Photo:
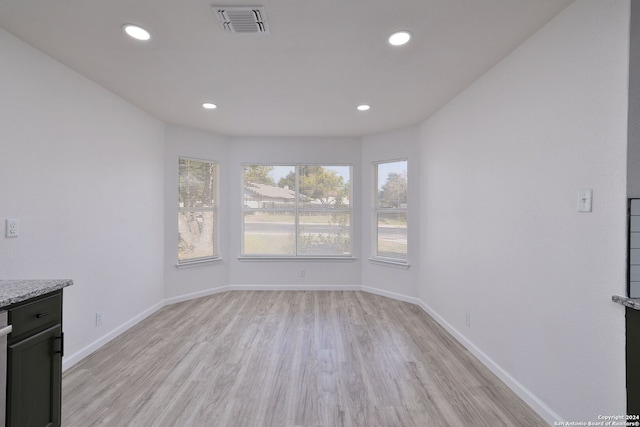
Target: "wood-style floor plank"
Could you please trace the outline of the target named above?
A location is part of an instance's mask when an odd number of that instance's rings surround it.
[[[483,426],[547,426],[545,422],[418,306],[367,293],[348,291],[231,291],[165,307],[65,372],[63,376],[63,426],[68,427],[111,426],[249,427],[286,426],[324,427]]]

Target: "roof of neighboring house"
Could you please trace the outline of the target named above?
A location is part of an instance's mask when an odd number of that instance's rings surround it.
[[[254,183],[246,186],[245,187],[247,191],[256,196],[267,198],[289,200],[295,200],[295,191],[288,188],[284,188],[280,187],[263,184]]]

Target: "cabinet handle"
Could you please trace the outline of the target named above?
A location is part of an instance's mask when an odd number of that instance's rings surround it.
[[[57,350],[53,352],[56,354],[61,354],[61,357],[65,356],[64,355],[64,333],[62,333],[61,336],[57,337],[54,337],[55,340],[60,340],[60,350]]]
[[[49,315],[49,312],[42,312],[44,313],[40,313],[36,314],[36,317],[39,319],[45,317]]]
[[[0,337],[6,336],[7,335],[12,332],[12,325],[7,325],[9,326],[6,326],[1,329],[0,330]]]

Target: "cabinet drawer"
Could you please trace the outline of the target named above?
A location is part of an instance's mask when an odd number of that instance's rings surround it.
[[[61,294],[57,294],[13,308],[9,309],[10,322],[13,328],[10,338],[16,338],[26,333],[39,330],[47,326],[57,324],[62,322],[62,298]]]

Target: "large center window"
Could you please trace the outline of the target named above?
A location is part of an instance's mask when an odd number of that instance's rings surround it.
[[[301,165],[243,165],[243,227],[242,256],[271,257],[352,257],[351,223],[352,219],[351,165]]]

